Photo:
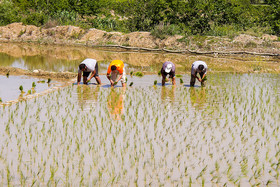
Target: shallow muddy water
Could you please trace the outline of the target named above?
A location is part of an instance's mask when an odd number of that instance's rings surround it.
[[[129,51],[115,51],[118,49],[104,49],[85,47],[52,46],[48,45],[21,44],[12,43],[0,43],[0,66],[11,66],[29,70],[40,69],[47,71],[52,71],[57,72],[64,71],[77,72],[78,64],[86,58],[91,58],[96,59],[99,63],[99,73],[104,74],[106,73],[108,65],[112,60],[119,59],[125,63],[127,72],[134,71],[142,71],[149,74],[154,74],[158,72],[165,61],[172,61],[176,66],[177,73],[186,74],[190,72],[191,64],[197,60],[202,60],[206,62],[211,72],[251,72],[258,71],[280,73],[280,59],[276,57],[262,56],[249,56],[247,55],[231,56],[218,55],[214,56],[207,56],[187,54],[163,53]]]
[[[30,95],[30,96],[36,93],[39,93],[46,90],[53,88],[55,86],[57,86],[62,85],[56,81],[51,81],[50,83],[46,83],[49,81],[47,79],[37,78],[25,76],[4,76],[0,75],[0,80],[1,84],[0,88],[0,99],[1,97],[3,103],[7,102],[8,101],[15,100],[19,99],[20,100],[24,98],[25,96]],[[23,88],[23,92],[21,92],[19,88],[21,85]],[[34,81],[36,87],[32,87]]]
[[[248,74],[216,73],[208,76],[207,85],[203,89],[197,82],[195,88],[189,88],[189,75],[183,75],[183,85],[176,77],[177,85],[173,86],[169,84],[165,87],[160,86],[161,77],[154,75],[146,75],[141,78],[128,76],[128,85],[132,81],[134,86],[123,88],[118,85],[112,90],[108,85],[108,81],[104,75],[101,81],[106,85],[96,86],[94,79],[90,85],[71,85],[43,96],[9,106],[1,106],[0,111],[0,143],[0,182],[2,186],[13,185],[57,185],[62,186],[71,185],[76,186],[137,185],[142,186],[147,185],[188,186],[192,184],[199,186],[223,185],[230,186],[266,186],[279,186],[280,144],[279,136],[280,104],[280,76],[276,74]],[[155,79],[159,84],[152,86]]]
[[[46,71],[59,72],[63,72],[67,71],[76,73],[80,62],[87,58],[92,58],[97,59],[99,66],[99,73],[104,83],[108,84],[106,77],[102,78],[102,75],[105,75],[110,62],[115,59],[120,59],[124,61],[127,75],[128,75],[132,72],[143,72],[145,76],[141,82],[146,82],[147,85],[153,85],[154,80],[145,80],[147,75],[156,74],[160,71],[163,62],[168,61],[172,61],[176,66],[176,74],[180,74],[187,78],[190,74],[191,64],[197,60],[202,60],[206,62],[209,68],[207,73],[210,74],[220,72],[231,72],[244,73],[253,72],[280,73],[280,59],[276,58],[259,56],[248,56],[244,55],[234,56],[201,56],[189,54],[160,53],[128,51],[115,51],[111,51],[108,49],[103,49],[84,47],[53,46],[47,45],[21,44],[13,43],[0,43],[0,67],[14,67],[30,71],[40,69]],[[6,101],[18,97],[18,85],[8,90],[12,94],[2,94],[2,100]],[[4,93],[5,84],[0,83],[0,93]],[[3,68],[0,74],[5,75],[8,70]],[[159,78],[158,83],[162,82]],[[133,84],[139,84],[137,81]],[[52,77],[50,78],[54,79],[57,77]],[[179,83],[179,78],[176,83]],[[41,91],[36,90],[37,93]],[[19,74],[13,74],[17,76]],[[23,87],[28,87],[29,85]]]
[[[146,185],[159,186],[189,186],[193,184],[197,186],[266,186],[279,186],[280,146],[279,134],[280,122],[280,92],[279,59],[256,56],[201,56],[181,54],[149,53],[98,50],[94,48],[27,45],[22,44],[0,44],[0,66],[13,67],[29,70],[39,69],[58,72],[63,71],[76,72],[79,63],[86,58],[96,58],[99,63],[102,85],[97,86],[94,79],[87,85],[69,84],[63,87],[61,83],[53,81],[54,84],[40,83],[41,79],[23,76],[4,76],[7,72],[1,72],[0,81],[0,97],[5,101],[20,97],[19,85],[23,85],[24,91],[32,90],[32,82],[36,83],[35,94],[54,87],[61,87],[56,90],[9,105],[0,105],[0,186],[47,186],[79,186],[142,186]],[[120,83],[112,89],[105,75],[109,62],[114,59],[121,59],[126,63],[127,87],[122,88]],[[206,87],[202,88],[197,81],[194,88],[189,87],[191,63],[197,60],[205,60],[209,68]],[[163,62],[168,60],[176,63],[176,73],[183,77],[176,77],[176,87],[167,82],[165,87],[161,87],[161,76],[156,75]],[[143,71],[144,77],[130,76],[130,72]],[[271,72],[269,73],[249,73],[247,72]]]

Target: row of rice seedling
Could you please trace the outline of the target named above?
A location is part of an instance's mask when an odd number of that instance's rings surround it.
[[[2,106],[0,110],[1,123],[0,140],[0,182],[1,186],[12,185],[21,185],[25,186],[38,185],[80,185],[84,186],[99,185],[140,185],[177,185],[188,186],[193,184],[201,186],[218,185],[246,185],[253,186],[272,185],[279,186],[280,142],[279,138],[280,102],[279,76],[268,74],[216,74],[208,77],[208,86],[204,88],[197,87],[191,88],[186,85],[169,86],[164,87],[140,85],[136,83],[145,77],[133,80],[138,86],[123,88],[119,87],[112,89],[107,87],[85,86],[72,85],[43,96],[9,106]],[[152,80],[157,79],[155,75]]]

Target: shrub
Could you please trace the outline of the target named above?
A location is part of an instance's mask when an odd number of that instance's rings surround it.
[[[60,25],[76,25],[76,24],[78,20],[78,14],[74,11],[70,11],[62,10],[64,11],[59,11],[55,13],[51,16],[52,20],[56,20]]]
[[[6,25],[14,22],[18,22],[20,20],[18,10],[19,12],[19,8],[14,6],[13,2],[8,0],[2,0],[4,1],[0,1],[0,25]]]
[[[22,16],[21,22],[22,20],[23,24],[30,25],[40,26],[44,25],[47,21],[48,20],[48,16],[45,13],[41,12],[30,12],[30,13],[26,15],[23,18]]]
[[[211,27],[210,31],[207,32],[207,35],[214,36],[228,36],[229,38],[233,38],[237,35],[238,29],[239,28],[237,28],[233,25],[213,25],[215,24],[211,25]]]
[[[155,26],[155,28],[151,30],[151,35],[157,38],[164,39],[168,36],[172,36],[178,34],[180,34],[182,32],[182,28],[181,30],[180,26],[173,24],[171,24],[167,23],[169,24],[160,23],[159,25]]]

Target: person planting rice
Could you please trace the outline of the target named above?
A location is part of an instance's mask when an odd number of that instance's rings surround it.
[[[172,84],[174,85],[176,84],[175,79],[175,66],[172,62],[168,61],[164,62],[161,70],[162,78],[162,86],[166,85],[165,84],[167,75],[169,75],[169,78],[172,78]]]
[[[201,86],[205,86],[205,78],[207,70],[207,66],[205,62],[203,61],[195,61],[192,65],[191,72],[191,76],[190,85],[192,88],[195,84],[196,79],[198,79],[199,82],[201,82]],[[200,75],[200,79],[197,75],[198,72]]]
[[[94,77],[95,77],[97,84],[101,84],[101,82],[100,78],[98,74],[98,62],[94,59],[86,58],[88,59],[86,59],[80,63],[78,70],[77,85],[79,85],[80,84],[82,72],[83,72],[83,84],[88,84],[89,81]],[[90,75],[91,72],[91,75],[89,79],[88,78],[89,74]]]
[[[113,60],[110,64],[107,71],[107,77],[109,80],[111,84],[111,88],[112,87],[117,84],[119,80],[121,80],[122,86],[125,87],[126,79],[125,81],[126,77],[125,77],[126,75],[123,61],[119,60]]]

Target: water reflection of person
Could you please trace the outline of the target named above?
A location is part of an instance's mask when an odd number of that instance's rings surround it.
[[[203,87],[199,88],[190,87],[189,92],[190,90],[190,98],[192,106],[199,108],[203,108],[204,105],[207,101],[207,95],[206,88]]]
[[[162,87],[161,94],[161,99],[164,101],[171,101],[173,103],[175,99],[175,92],[176,86],[168,87],[164,87],[166,86]]]
[[[100,88],[99,86],[92,87],[84,85],[82,85],[77,87],[77,93],[79,105],[81,105],[81,106],[87,103],[87,101],[97,101],[98,97],[98,95]]]
[[[122,113],[123,115],[124,104],[124,100],[126,88],[124,87],[123,87],[119,89],[115,89],[111,88],[111,91],[108,97],[107,104],[108,102],[108,109],[110,114],[113,119],[117,120],[121,119]]]

